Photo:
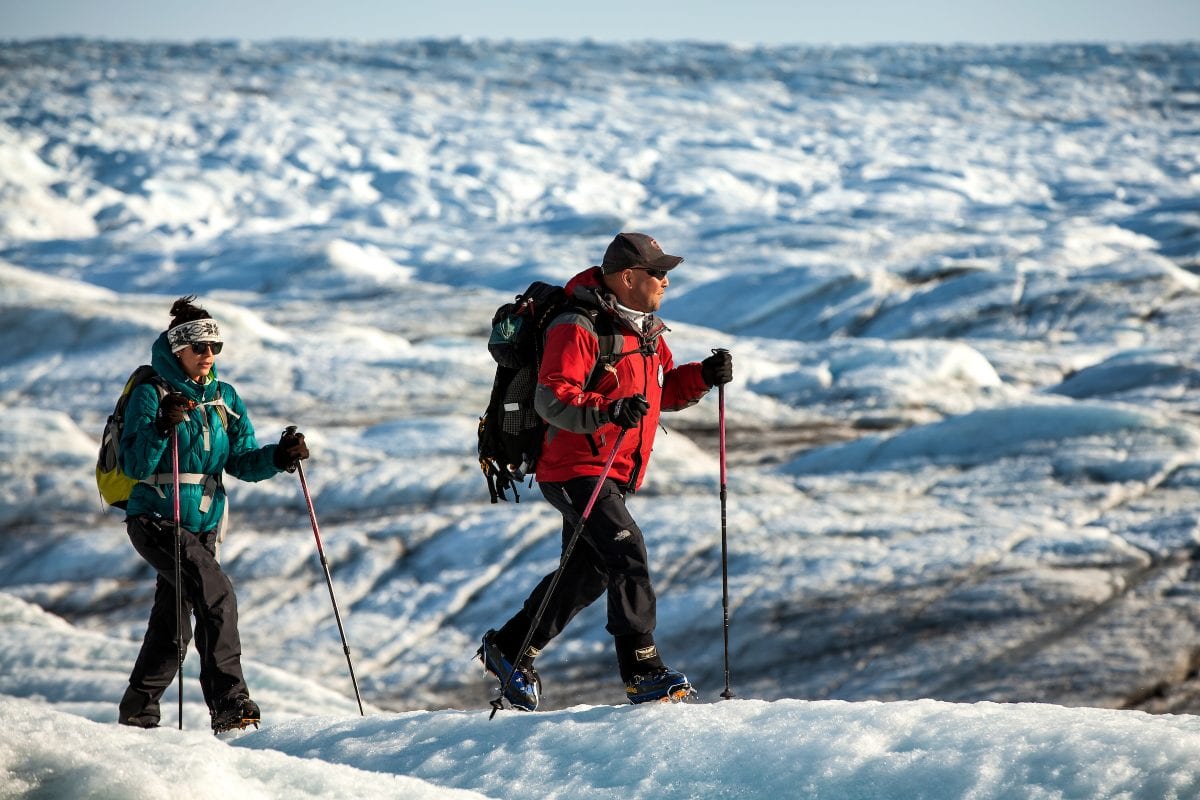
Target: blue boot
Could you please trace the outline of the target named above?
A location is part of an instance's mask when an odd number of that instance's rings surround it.
[[[626,684],[626,694],[631,703],[637,704],[649,702],[679,702],[696,693],[683,673],[664,667],[656,671],[632,677]]]
[[[499,680],[502,689],[511,672],[512,676],[502,696],[515,708],[527,711],[535,711],[538,705],[540,690],[540,679],[531,664],[514,666],[495,643],[496,630],[490,630],[483,636],[481,645],[477,653],[486,670]]]

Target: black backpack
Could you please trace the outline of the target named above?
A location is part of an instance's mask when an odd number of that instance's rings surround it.
[[[511,488],[515,502],[520,502],[517,486],[524,478],[534,474],[547,424],[534,410],[534,395],[543,352],[546,327],[563,312],[576,311],[589,317],[597,331],[601,354],[588,382],[589,387],[605,365],[611,365],[624,354],[613,355],[615,339],[607,315],[601,315],[597,309],[577,304],[569,298],[562,287],[536,281],[512,301],[499,307],[493,317],[488,349],[498,364],[488,405],[479,423],[478,434],[479,463],[486,479],[492,503],[508,499],[504,493]]]

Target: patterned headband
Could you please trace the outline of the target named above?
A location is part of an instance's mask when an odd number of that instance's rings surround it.
[[[208,342],[221,342],[221,337],[219,329],[215,321],[211,319],[201,319],[184,323],[168,330],[167,335],[169,345],[173,353],[176,353],[193,343]]]

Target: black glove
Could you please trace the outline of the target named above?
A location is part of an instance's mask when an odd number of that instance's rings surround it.
[[[185,420],[189,411],[194,407],[195,403],[179,392],[170,392],[160,401],[159,412],[154,425],[161,436],[168,436],[174,428]]]
[[[649,403],[643,394],[637,394],[630,397],[618,399],[609,406],[608,413],[611,421],[626,429],[637,427],[642,418],[649,411]]]
[[[294,471],[299,461],[309,458],[309,451],[306,445],[304,435],[293,428],[285,430],[273,454],[273,462],[276,468],[290,472]]]
[[[725,350],[718,350],[701,362],[701,376],[710,387],[726,384],[732,380],[733,373],[731,352]]]

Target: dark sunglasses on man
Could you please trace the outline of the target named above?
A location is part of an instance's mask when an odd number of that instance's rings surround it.
[[[213,355],[219,354],[223,348],[223,342],[202,342],[200,343],[191,343],[190,346],[192,353],[198,356],[206,355],[210,348]]]
[[[632,267],[633,270],[646,272],[651,277],[660,281],[667,277],[667,270],[656,269],[647,267]]]

